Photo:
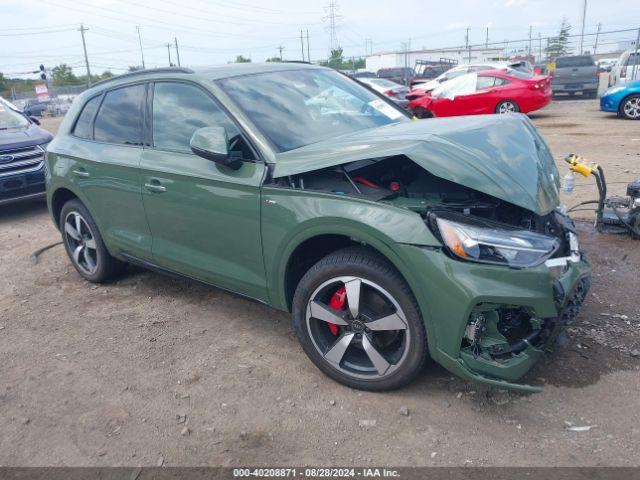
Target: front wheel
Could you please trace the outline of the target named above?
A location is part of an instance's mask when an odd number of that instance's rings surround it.
[[[621,116],[627,119],[636,120],[640,120],[640,95],[631,95],[623,100],[620,106],[619,112]]]
[[[427,356],[425,327],[416,301],[408,286],[396,270],[384,258],[363,248],[355,247],[337,251],[318,262],[306,273],[297,288],[293,302],[293,320],[295,331],[305,352],[317,367],[330,377],[350,387],[367,390],[390,390],[406,385],[421,371]]]
[[[500,102],[496,107],[495,112],[498,114],[502,114],[515,113],[521,111],[517,103],[513,101],[509,100],[505,100]]]

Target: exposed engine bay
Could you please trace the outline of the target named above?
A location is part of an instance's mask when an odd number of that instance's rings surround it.
[[[543,218],[528,210],[480,192],[433,175],[404,155],[384,158],[360,160],[351,163],[276,179],[275,183],[282,187],[331,193],[382,202],[409,209],[420,214],[426,219],[429,211],[433,209],[444,209],[475,217],[487,219],[507,225],[556,237],[567,226],[564,218],[552,213]]]

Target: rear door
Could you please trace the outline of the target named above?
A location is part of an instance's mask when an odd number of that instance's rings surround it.
[[[157,265],[253,298],[266,300],[266,284],[262,255],[260,229],[260,186],[266,171],[264,163],[259,160],[236,124],[209,93],[196,84],[176,81],[163,81],[154,83],[152,99],[148,107],[151,113],[152,146],[144,149],[141,162],[143,200],[148,222],[153,236],[153,259]],[[233,154],[245,160],[237,171],[195,155],[190,150],[189,141],[195,130],[208,126],[221,126],[226,129]]]
[[[151,258],[151,238],[142,203],[139,166],[144,140],[144,109],[147,84],[140,83],[112,89],[87,101],[71,134],[81,141],[74,141],[65,152],[70,175],[89,203],[88,207],[99,226],[100,231],[112,253],[123,251],[142,258]]]

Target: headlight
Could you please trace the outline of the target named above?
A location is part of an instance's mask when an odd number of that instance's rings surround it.
[[[625,89],[625,87],[621,86],[614,86],[606,91],[604,95],[609,95],[617,93]]]
[[[438,234],[449,251],[455,256],[464,260],[485,263],[502,265],[517,268],[534,266],[541,263],[555,252],[560,245],[557,239],[533,232],[512,227],[480,218],[449,212],[431,213],[430,221],[432,229],[436,228]]]

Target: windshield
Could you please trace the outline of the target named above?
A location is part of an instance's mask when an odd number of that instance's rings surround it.
[[[432,91],[432,97],[437,98],[447,98],[452,100],[457,96],[470,94],[476,91],[477,77],[477,73],[469,73],[457,77],[441,84]]]
[[[273,72],[229,78],[219,81],[222,88],[238,105],[272,143],[278,151],[287,151],[344,134],[409,120],[400,110],[357,83],[331,70],[314,69]]]
[[[8,107],[4,103],[0,103],[0,130],[8,129],[13,128],[23,128],[29,126],[29,121],[21,114]]]

